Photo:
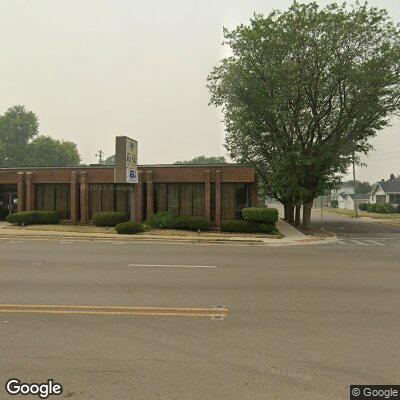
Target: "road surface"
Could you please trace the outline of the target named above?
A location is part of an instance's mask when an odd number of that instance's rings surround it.
[[[64,393],[56,398],[83,399],[183,399],[220,400],[308,399],[349,399],[349,385],[358,383],[399,384],[400,323],[400,229],[334,216],[325,225],[340,235],[340,241],[334,244],[280,247],[267,247],[246,245],[142,243],[94,241],[1,240],[0,245],[0,392],[0,399],[10,398],[2,388],[8,379],[15,377],[24,382],[44,382],[51,377],[63,385]]]

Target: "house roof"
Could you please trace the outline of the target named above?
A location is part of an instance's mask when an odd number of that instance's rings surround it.
[[[348,194],[348,196],[352,198],[353,199],[354,199],[354,195],[355,196],[357,200],[368,200],[369,198],[369,194],[359,194],[353,195],[355,194]]]
[[[384,192],[385,191],[386,193],[399,192],[400,194],[400,179],[393,179],[395,180],[390,180],[378,182],[378,183]]]

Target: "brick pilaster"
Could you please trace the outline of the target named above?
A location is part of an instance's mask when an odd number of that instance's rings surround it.
[[[152,171],[147,171],[146,173],[147,193],[147,213],[146,218],[152,217],[153,213],[153,188]]]
[[[89,222],[89,191],[87,177],[87,173],[85,172],[81,172],[80,179],[80,207],[81,219],[81,223],[86,224]]]
[[[27,211],[31,211],[35,209],[35,188],[33,180],[33,172],[27,172],[26,175],[26,209]]]
[[[26,207],[26,200],[25,195],[26,197],[25,178],[25,172],[18,172],[17,179],[17,189],[18,205],[17,209],[19,213],[20,212],[25,211]]]
[[[136,185],[136,194],[135,215],[135,221],[140,223],[143,222],[143,173],[142,171],[138,171],[138,182]]]
[[[77,171],[71,171],[70,193],[71,199],[70,198],[71,206],[70,208],[71,212],[71,223],[76,225],[79,221],[79,198],[78,196],[79,192],[78,179],[78,175]]]
[[[221,222],[221,175],[221,171],[216,169],[215,174],[215,222],[217,227],[219,227]]]
[[[258,196],[258,177],[256,174],[255,177],[254,184],[253,182],[250,186],[250,200],[250,206],[255,207],[256,207],[259,205]]]
[[[205,189],[204,196],[204,203],[205,201],[204,208],[204,216],[209,219],[211,218],[211,206],[210,202],[211,198],[211,183],[210,185],[211,179],[211,174],[209,170],[205,170],[205,180],[204,185],[205,183],[204,191]]]

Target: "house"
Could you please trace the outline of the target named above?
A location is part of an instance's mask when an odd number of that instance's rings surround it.
[[[393,205],[395,207],[400,204],[400,178],[398,177],[396,178],[393,172],[388,180],[383,179],[375,184],[371,192],[370,197],[370,203],[374,204],[377,203],[384,203]]]
[[[342,209],[353,210],[354,212],[354,197],[356,197],[356,201],[357,207],[358,208],[361,203],[369,203],[369,194],[358,194],[354,195],[353,193],[344,193],[344,192],[339,194],[337,198],[338,204],[338,208]]]

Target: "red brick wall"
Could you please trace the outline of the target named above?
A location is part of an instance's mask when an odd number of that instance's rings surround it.
[[[249,165],[234,165],[207,166],[139,166],[139,183],[136,189],[136,216],[138,221],[144,220],[143,209],[151,210],[153,199],[153,183],[201,182],[205,184],[205,216],[210,218],[210,184],[216,184],[215,209],[215,218],[217,226],[221,218],[221,183],[253,183],[251,190],[251,204],[256,205],[257,191],[255,170]],[[0,169],[0,184],[18,184],[19,210],[33,209],[34,184],[45,183],[67,183],[71,185],[71,218],[73,223],[78,222],[78,216],[80,210],[80,222],[85,223],[89,220],[88,184],[101,184],[114,183],[114,167],[91,167],[86,168],[74,167],[66,168],[38,168]],[[147,182],[147,204],[143,204],[144,192],[144,186]]]

